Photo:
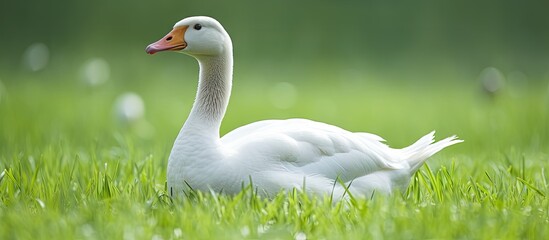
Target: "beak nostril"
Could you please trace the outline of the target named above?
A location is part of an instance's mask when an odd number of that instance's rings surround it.
[[[169,37],[165,39],[168,41],[172,40],[172,36],[169,36]]]

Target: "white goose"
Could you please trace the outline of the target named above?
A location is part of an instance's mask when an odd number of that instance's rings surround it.
[[[367,133],[353,133],[335,126],[304,119],[274,120],[259,121],[236,129],[220,138],[219,129],[227,107],[231,91],[233,66],[232,43],[230,37],[219,22],[212,18],[200,16],[186,18],[176,23],[171,32],[158,41],[149,45],[145,51],[150,54],[167,50],[185,53],[197,59],[200,69],[197,94],[191,112],[176,139],[168,161],[167,174],[167,184],[170,196],[180,195],[191,189],[206,191],[210,190],[231,194],[237,193],[242,190],[242,186],[252,183],[259,193],[270,196],[284,190],[303,189],[309,193],[331,195],[335,200],[346,196],[346,189],[355,196],[368,197],[375,191],[388,194],[396,190],[405,190],[410,182],[411,177],[422,165],[427,158],[444,148],[462,141],[453,136],[434,143],[434,132],[429,133],[410,146],[402,149],[393,149],[384,144],[381,137]]]

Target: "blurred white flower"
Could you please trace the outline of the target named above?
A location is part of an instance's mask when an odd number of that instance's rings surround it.
[[[181,238],[183,236],[183,232],[181,228],[175,228],[173,232],[173,236],[176,238]]]
[[[128,92],[121,95],[115,100],[114,107],[114,114],[118,121],[140,137],[146,139],[151,138],[154,134],[154,127],[149,123],[147,121],[144,116],[145,114],[145,109],[144,102],[141,97],[137,94],[132,92]]]
[[[23,55],[23,63],[25,67],[32,71],[38,71],[46,67],[49,61],[50,57],[50,53],[48,47],[43,43],[33,43],[26,49]]]
[[[250,234],[250,230],[248,226],[245,226],[241,228],[240,231],[242,236],[244,237],[248,237]]]
[[[295,234],[294,237],[295,240],[305,240],[307,239],[307,235],[306,234],[302,232],[299,232]]]
[[[156,234],[152,236],[152,240],[163,240],[163,237],[160,235]]]
[[[287,82],[277,82],[269,91],[270,100],[273,106],[280,109],[286,109],[290,108],[294,106],[296,102],[298,94],[296,87],[292,84]]]
[[[114,109],[117,119],[122,122],[127,123],[132,123],[138,121],[144,117],[145,109],[144,103],[142,99],[138,94],[132,92],[128,92],[119,96],[115,101]]]
[[[81,70],[81,74],[83,81],[92,86],[96,86],[104,83],[109,80],[110,76],[110,68],[109,63],[105,60],[101,58],[92,58],[84,63]]]
[[[91,238],[95,235],[95,231],[92,225],[88,224],[85,224],[81,226],[81,231],[84,236],[89,239]]]
[[[482,86],[483,90],[490,94],[495,94],[495,93],[503,88],[505,83],[505,78],[503,74],[502,74],[500,70],[494,67],[486,67],[480,74],[480,79]]]

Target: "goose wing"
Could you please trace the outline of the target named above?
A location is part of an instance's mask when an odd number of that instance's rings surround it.
[[[222,144],[233,153],[229,161],[246,161],[247,166],[258,168],[257,172],[263,169],[284,169],[294,172],[301,172],[307,175],[321,175],[333,179],[339,178],[345,182],[380,170],[401,169],[409,166],[407,162],[402,160],[401,154],[383,143],[383,139],[379,136],[367,133],[353,133],[335,126],[304,119],[291,119],[287,120],[269,120],[253,123],[239,128],[229,133],[221,139]]]

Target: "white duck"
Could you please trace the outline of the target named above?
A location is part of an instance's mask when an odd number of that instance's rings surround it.
[[[200,16],[186,18],[176,23],[171,32],[158,41],[149,45],[145,51],[150,54],[167,50],[185,53],[197,59],[200,69],[197,95],[190,114],[176,139],[168,161],[167,174],[167,186],[171,196],[181,195],[191,189],[206,191],[210,190],[231,194],[237,193],[251,181],[254,188],[264,195],[271,196],[283,190],[304,189],[309,193],[332,195],[336,200],[346,196],[346,189],[355,196],[369,197],[374,191],[388,194],[396,190],[406,190],[412,175],[421,167],[425,160],[445,147],[461,142],[454,136],[434,143],[434,131],[423,137],[411,146],[401,149],[393,149],[384,144],[381,137],[367,133],[353,133],[332,125],[304,119],[274,120],[264,120],[240,127],[220,138],[219,129],[227,107],[231,91],[233,66],[232,43],[228,34],[219,22],[212,18]]]

